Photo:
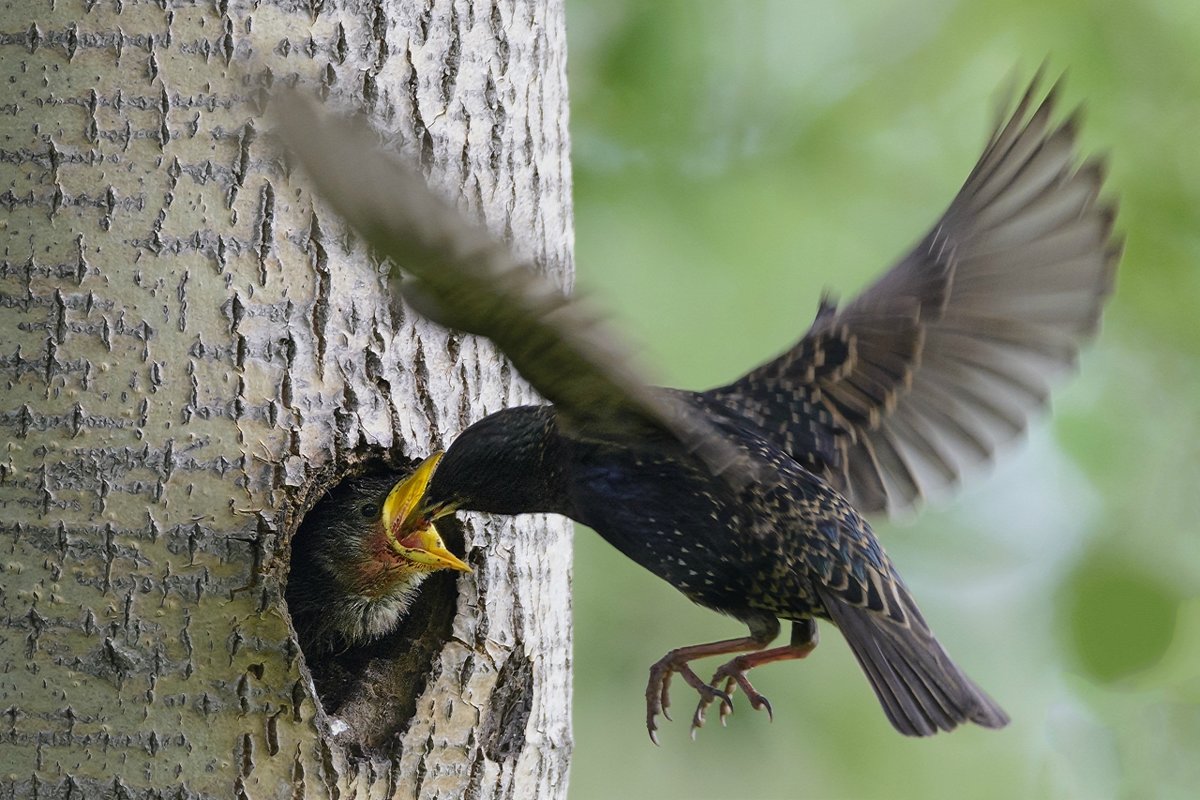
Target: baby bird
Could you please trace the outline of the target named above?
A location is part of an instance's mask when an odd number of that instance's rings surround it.
[[[447,549],[438,531],[431,523],[418,524],[413,515],[441,456],[430,457],[398,483],[395,475],[364,475],[344,482],[322,499],[306,517],[293,545],[292,572],[288,581],[286,597],[294,624],[310,652],[333,651],[374,639],[392,631],[408,609],[425,577],[442,568],[470,572],[471,568]]]

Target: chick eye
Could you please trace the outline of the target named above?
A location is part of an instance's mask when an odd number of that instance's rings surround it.
[[[365,504],[360,509],[360,513],[363,518],[368,519],[374,516],[377,510],[375,506],[371,504]]]

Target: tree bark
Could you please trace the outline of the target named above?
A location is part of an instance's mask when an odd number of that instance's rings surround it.
[[[560,0],[314,0],[310,3],[20,0],[0,10],[0,71],[6,78],[0,116],[0,420],[6,441],[0,447],[0,797],[564,797],[570,746],[569,528],[562,521],[468,519],[462,531],[475,573],[432,586],[415,610],[419,648],[370,650],[335,691],[317,690],[289,624],[283,597],[292,537],[305,511],[336,481],[368,464],[420,458],[484,414],[534,398],[486,342],[446,334],[406,311],[391,312],[380,268],[292,173],[265,132],[260,102],[275,83],[313,87],[335,108],[365,108],[391,142],[422,163],[433,181],[565,286],[573,270],[563,14]],[[405,658],[422,662],[423,680],[406,685],[393,667]]]

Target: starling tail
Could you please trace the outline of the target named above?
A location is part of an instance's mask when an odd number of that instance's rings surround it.
[[[818,588],[818,593],[831,620],[839,628],[869,680],[889,720],[898,731],[908,736],[928,736],[940,731],[949,731],[968,721],[990,728],[1001,728],[1009,722],[1007,714],[957,667],[929,630],[906,591],[898,587],[907,607],[908,624],[902,624],[869,609],[847,603],[836,594]]]

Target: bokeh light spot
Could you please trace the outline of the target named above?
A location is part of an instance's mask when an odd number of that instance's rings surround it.
[[[1149,668],[1161,660],[1173,639],[1179,605],[1177,596],[1166,583],[1137,569],[1122,565],[1113,558],[1105,557],[1086,560],[1066,584],[1064,602],[1066,637],[1078,665],[1089,677],[1102,682],[1112,682]]]

